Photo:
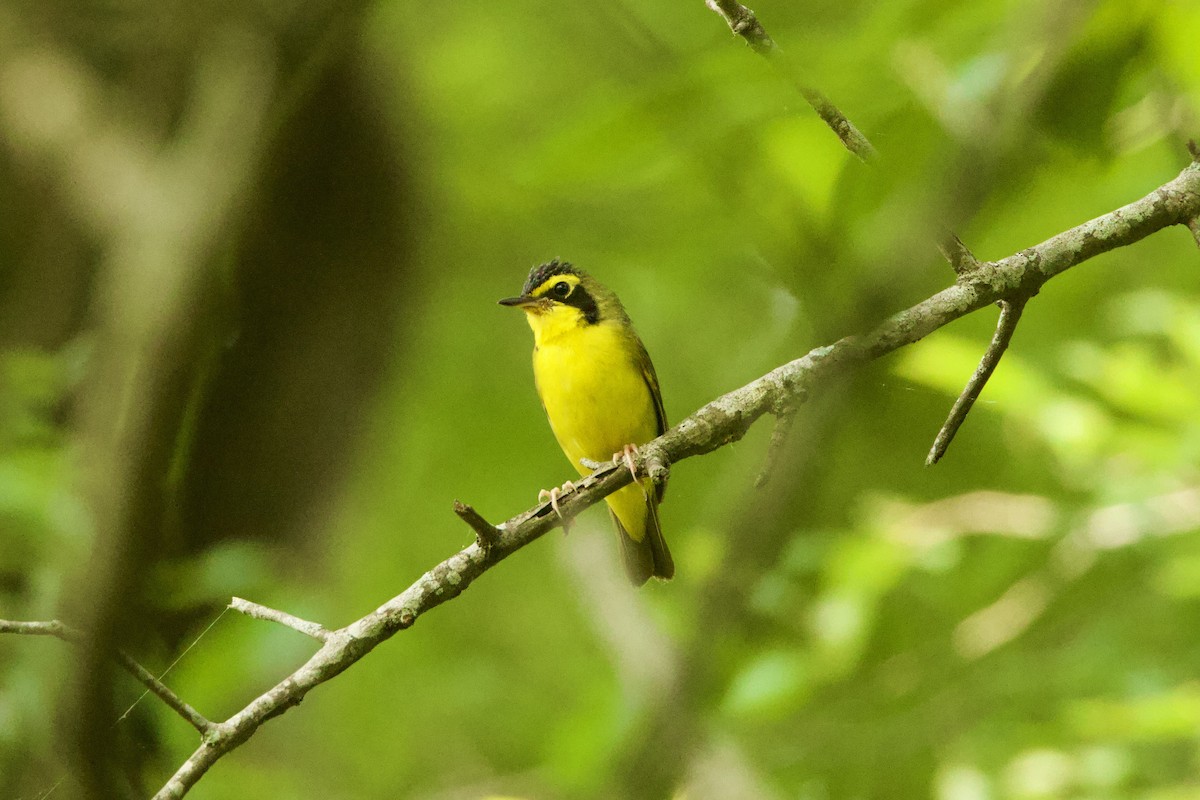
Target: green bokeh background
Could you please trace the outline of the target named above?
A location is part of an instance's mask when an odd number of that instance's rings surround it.
[[[922,466],[932,438],[990,336],[996,312],[988,308],[849,378],[803,408],[787,454],[765,490],[752,488],[766,449],[767,422],[734,446],[676,465],[662,516],[679,577],[635,592],[623,586],[605,514],[590,511],[570,533],[537,541],[265,728],[200,781],[195,798],[525,797],[834,798],[1184,798],[1200,796],[1200,276],[1193,239],[1180,227],[1082,265],[1048,284],[1028,308],[1012,348],[941,465]],[[233,594],[337,626],[371,611],[472,538],[450,509],[459,498],[498,522],[570,475],[533,394],[526,324],[494,301],[518,289],[529,266],[559,256],[586,268],[620,294],[655,362],[671,422],[787,360],[921,300],[953,279],[931,242],[944,223],[983,259],[999,258],[1144,195],[1186,165],[1185,139],[1200,135],[1200,9],[1190,2],[760,2],[754,10],[810,82],[836,101],[881,151],[877,169],[851,157],[790,85],[700,2],[374,4],[352,36],[354,72],[373,90],[371,109],[406,174],[404,205],[366,205],[407,232],[405,251],[365,267],[380,274],[407,265],[383,333],[388,343],[339,470],[331,470],[313,510],[274,535],[212,530],[152,562],[139,585],[149,618],[128,647],[156,673],[176,661],[166,681],[208,716],[223,719],[304,661],[314,646],[295,632],[220,610]],[[86,314],[56,338],[5,325],[0,373],[0,617],[61,617],[92,546],[70,406],[93,357]],[[74,650],[58,641],[0,637],[0,799],[41,797],[67,774],[60,717]],[[131,768],[130,793],[158,788],[196,745],[195,732],[150,697],[111,730]],[[29,283],[21,209],[36,207],[19,182],[0,186],[9,217],[0,240],[0,292]],[[232,232],[233,265],[214,268],[235,288],[250,274]],[[192,409],[203,406],[221,360],[200,369]],[[137,699],[141,687],[116,674],[118,712]],[[213,337],[255,324],[234,312]],[[34,169],[4,148],[5,171]],[[290,472],[282,465],[269,477],[286,491]],[[189,475],[186,436],[178,467]]]

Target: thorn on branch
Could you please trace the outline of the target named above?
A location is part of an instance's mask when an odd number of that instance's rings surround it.
[[[939,240],[938,248],[942,255],[950,264],[958,276],[963,276],[979,268],[979,262],[972,252],[965,245],[957,235],[946,229]]]
[[[1029,297],[1023,296],[1017,298],[999,301],[1000,315],[995,333],[977,368],[952,408],[947,419],[939,431],[925,462],[928,467],[936,464],[944,455],[953,439],[1008,347]]]
[[[286,612],[274,609],[237,597],[232,597],[229,607],[253,618],[277,623],[325,643],[332,637],[333,633],[319,623],[304,620]]]
[[[1195,139],[1189,139],[1187,142],[1187,148],[1192,158],[1193,162],[1200,164],[1200,146]]]
[[[798,408],[794,406],[784,406],[774,411],[775,421],[763,466],[754,483],[755,489],[760,489],[766,486],[780,459],[796,416]]]
[[[472,528],[475,533],[478,546],[486,552],[501,539],[501,530],[487,522],[473,507],[456,500],[454,504],[454,510],[457,515]]]
[[[1186,223],[1194,238],[1198,247],[1200,247],[1200,215],[1189,219]]]

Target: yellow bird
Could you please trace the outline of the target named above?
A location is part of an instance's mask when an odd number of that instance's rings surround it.
[[[498,302],[523,310],[534,335],[533,367],[536,387],[556,439],[573,467],[585,476],[596,462],[623,457],[632,470],[631,454],[641,445],[665,432],[667,424],[657,378],[650,358],[617,296],[585,272],[565,262],[555,260],[532,269],[520,295]],[[642,585],[651,577],[671,579],[675,568],[660,527],[657,511],[664,485],[649,494],[636,482],[606,497],[620,540],[625,569],[634,585]],[[549,493],[555,504],[559,492],[573,489],[569,482],[562,488]]]

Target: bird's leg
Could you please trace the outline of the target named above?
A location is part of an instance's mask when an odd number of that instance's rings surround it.
[[[563,515],[558,503],[560,497],[576,491],[576,487],[573,482],[567,481],[560,487],[556,487],[549,490],[540,490],[538,497],[539,502],[544,502],[548,499],[554,512],[563,520],[563,525],[564,535],[569,534],[570,520]]]

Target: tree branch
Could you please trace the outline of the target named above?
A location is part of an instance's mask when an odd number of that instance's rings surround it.
[[[148,689],[199,732],[204,737],[215,725],[185,702],[157,678],[124,651],[118,649],[112,652],[114,659]],[[0,620],[0,634],[7,633],[41,636],[50,636],[68,642],[77,644],[85,640],[83,633],[57,620],[39,621],[20,621]]]
[[[926,465],[933,465],[942,457],[1006,349],[1028,295],[1013,314],[1009,305],[1004,305],[999,328],[975,373],[953,407],[926,460]],[[788,71],[805,98],[848,149],[865,162],[871,161],[877,153],[867,138],[820,92],[794,77],[798,71],[793,67]],[[752,11],[734,0],[706,0],[707,6],[723,17],[733,32],[743,37],[755,51],[778,66],[783,52],[765,30]],[[957,235],[945,229],[937,244],[939,250],[961,278],[979,267],[979,262]],[[785,440],[790,424],[785,416],[777,416],[777,424],[771,440],[765,464],[754,485],[760,488],[767,483],[772,466]],[[1200,218],[1194,217],[1186,222],[1200,246]],[[1195,161],[1198,150],[1194,142],[1189,141],[1189,149]]]
[[[763,466],[754,483],[755,488],[762,488],[766,486],[777,465],[794,423],[798,410],[795,406],[789,406],[778,409],[774,412],[775,420]]]
[[[65,641],[75,641],[80,633],[57,620],[41,621],[20,621],[0,620],[0,633],[7,633],[38,636],[49,636],[61,639]]]
[[[323,642],[328,640],[331,635],[330,631],[318,623],[305,620],[285,612],[274,609],[237,597],[233,597],[229,607],[250,617],[279,624]]]
[[[765,58],[783,75],[794,84],[808,103],[832,130],[847,149],[866,163],[878,155],[873,145],[825,95],[802,79],[798,67],[771,38],[752,11],[734,0],[706,0],[707,7],[721,16],[735,34],[742,37],[754,51]]]
[[[722,16],[733,33],[744,38],[754,51],[764,56],[772,56],[778,52],[779,48],[760,23],[753,11],[734,0],[706,0],[707,7]]]
[[[457,515],[472,528],[476,535],[476,542],[482,548],[486,549],[498,541],[502,531],[489,523],[471,506],[456,500],[454,504],[454,510]]]
[[[966,246],[957,235],[946,229],[938,243],[939,250],[960,277],[979,267],[979,263],[975,256]]]
[[[1198,247],[1200,247],[1200,213],[1187,220],[1186,225],[1191,232]],[[1187,140],[1187,149],[1192,158],[1193,164],[1200,165],[1200,145],[1193,139]]]
[[[846,337],[831,345],[820,347],[707,404],[660,437],[641,447],[637,464],[643,473],[660,476],[677,461],[713,451],[740,439],[759,418],[777,408],[798,407],[831,376],[844,369],[880,357],[915,341],[956,319],[1007,297],[1032,295],[1042,284],[1073,266],[1114,248],[1130,245],[1170,225],[1183,224],[1200,213],[1200,164],[1191,164],[1174,179],[1139,200],[998,261],[984,263],[951,286],[892,317],[866,335]],[[328,635],[321,647],[305,664],[226,721],[213,724],[198,748],[155,797],[180,798],[223,756],[250,738],[263,723],[296,705],[314,688],[338,675],[394,634],[413,625],[421,615],[459,595],[488,569],[564,522],[543,502],[497,527],[498,534],[489,547],[476,541],[423,574],[411,587],[360,619]],[[564,517],[570,518],[632,481],[630,471],[609,464],[577,483],[577,489],[560,502]]]
[[[939,431],[925,463],[928,467],[936,464],[944,455],[957,432],[1007,349],[1018,324],[1028,297],[1020,297],[1015,299],[1000,301],[1000,315],[995,333],[977,368],[952,408],[947,419]]]

